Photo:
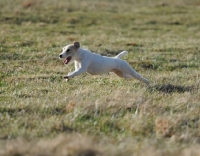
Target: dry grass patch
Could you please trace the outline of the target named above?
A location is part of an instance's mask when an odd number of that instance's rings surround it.
[[[99,149],[101,149],[99,145],[94,146],[93,139],[92,139],[88,137],[81,136],[80,134],[73,134],[71,135],[61,135],[52,140],[37,140],[31,141],[31,142],[25,139],[17,139],[14,141],[10,141],[5,146],[3,151],[1,151],[1,155],[4,156],[14,156],[19,155],[23,156],[28,155],[33,156],[37,155],[50,156],[98,156],[102,155],[100,151],[102,151]]]

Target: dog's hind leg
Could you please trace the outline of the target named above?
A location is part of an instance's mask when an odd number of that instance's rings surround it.
[[[133,78],[132,77],[132,76],[122,72],[123,71],[117,70],[119,69],[114,69],[113,72],[117,75],[122,78],[129,79]]]
[[[138,74],[126,61],[122,68],[122,70],[124,74],[122,75],[126,75],[126,77],[130,78],[130,76],[136,78],[136,79],[141,81],[147,84],[149,84],[149,82],[146,78],[142,77],[140,74]]]
[[[139,74],[132,68],[130,67],[127,72],[127,74],[132,76],[137,79],[147,84],[149,84],[149,81],[145,78],[143,77]]]
[[[129,72],[131,74],[128,74],[119,70],[116,69],[112,71],[115,73],[115,74],[122,78],[129,79],[133,78],[133,77],[147,84],[149,84],[149,81],[145,78],[138,74],[135,70],[131,68],[133,70]]]

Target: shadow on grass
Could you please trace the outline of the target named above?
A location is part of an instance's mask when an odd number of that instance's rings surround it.
[[[197,88],[197,87],[193,85],[194,86],[183,86],[179,85],[167,84],[157,84],[159,85],[150,86],[149,85],[148,90],[153,91],[157,91],[169,94],[172,93],[177,92],[177,93],[192,92],[196,90]]]

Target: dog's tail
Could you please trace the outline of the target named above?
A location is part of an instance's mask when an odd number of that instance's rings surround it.
[[[116,56],[114,57],[120,59],[121,57],[129,53],[127,51],[123,51]]]

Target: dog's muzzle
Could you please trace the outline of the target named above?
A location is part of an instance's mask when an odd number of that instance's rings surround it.
[[[62,58],[62,55],[59,55],[59,58]]]

